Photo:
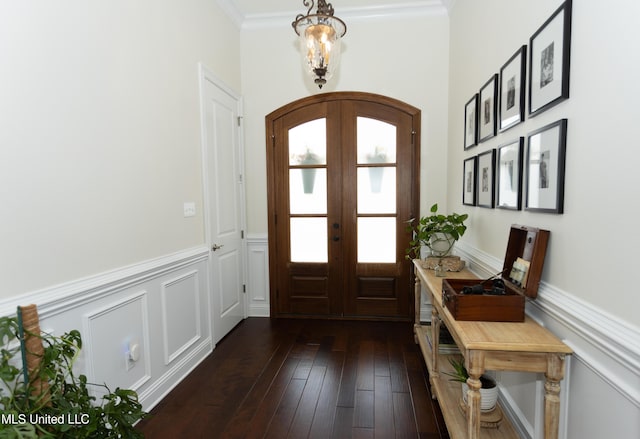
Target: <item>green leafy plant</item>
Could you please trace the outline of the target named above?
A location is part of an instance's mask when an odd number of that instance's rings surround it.
[[[453,372],[442,372],[446,375],[451,377],[449,381],[455,381],[463,383],[466,383],[469,375],[465,367],[463,359],[457,359],[453,357],[449,357],[449,362],[453,368]],[[481,388],[487,389],[492,388],[496,386],[496,382],[490,377],[483,374],[480,378],[481,384]]]
[[[142,434],[132,426],[146,415],[135,391],[117,388],[112,392],[107,386],[88,383],[85,375],[75,375],[73,367],[82,347],[81,334],[75,329],[58,337],[47,334],[27,334],[42,339],[44,350],[39,367],[28,375],[21,365],[21,335],[17,319],[10,317],[0,317],[0,406],[0,438],[143,438]],[[48,382],[48,391],[43,394],[29,376]],[[89,386],[99,386],[102,395],[100,403],[89,393]]]
[[[439,253],[438,256],[444,256],[448,254],[457,240],[464,235],[467,228],[464,222],[468,218],[468,214],[461,214],[453,213],[448,215],[438,214],[438,204],[436,203],[430,209],[431,215],[422,217],[415,224],[415,219],[410,220],[410,224],[408,230],[413,232],[413,239],[410,241],[409,246],[406,250],[407,259],[419,258],[421,246],[427,246],[432,252],[432,254]]]

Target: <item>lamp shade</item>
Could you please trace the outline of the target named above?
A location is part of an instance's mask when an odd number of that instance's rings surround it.
[[[332,15],[333,9],[330,16],[319,9],[324,2],[320,3],[318,13],[298,17],[292,24],[299,37],[304,69],[315,78],[314,82],[321,88],[333,75],[339,65],[341,50],[341,39],[346,32],[346,25],[342,20]]]

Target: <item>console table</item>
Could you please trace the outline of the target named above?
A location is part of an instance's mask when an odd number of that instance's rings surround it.
[[[414,327],[415,341],[419,344],[429,372],[432,395],[438,400],[450,434],[453,439],[517,438],[517,434],[508,421],[504,420],[499,428],[481,428],[480,393],[480,376],[487,370],[500,370],[545,373],[544,413],[545,417],[544,434],[546,439],[558,439],[560,381],[564,378],[564,357],[572,353],[571,349],[550,332],[526,316],[523,323],[499,322],[456,321],[442,302],[442,277],[436,277],[433,271],[422,268],[420,260],[414,260],[415,274],[415,322]],[[444,354],[439,353],[439,336],[441,322],[445,324],[464,358],[469,377],[467,381],[469,388],[465,413],[460,408],[461,384],[451,382],[448,376],[439,374],[449,366]],[[431,326],[420,323],[420,299],[423,284],[431,298],[432,308]],[[471,279],[477,277],[467,270],[446,273],[448,278]]]

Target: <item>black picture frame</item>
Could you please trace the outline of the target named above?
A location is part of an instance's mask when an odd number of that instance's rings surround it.
[[[567,119],[562,119],[527,134],[527,150],[525,163],[526,173],[526,197],[525,210],[538,212],[562,214],[564,209],[564,190],[567,130]]]
[[[494,74],[483,86],[480,90],[479,94],[478,111],[478,132],[479,142],[483,142],[495,136],[497,127],[497,107],[498,85],[498,75]]]
[[[479,207],[493,208],[495,204],[495,162],[496,150],[492,149],[477,155],[476,180],[477,204]]]
[[[499,131],[502,132],[524,121],[525,119],[525,97],[526,75],[526,62],[527,46],[523,44],[500,69],[499,114]]]
[[[478,144],[478,96],[477,93],[465,104],[464,142],[464,149],[466,150]]]
[[[463,205],[476,206],[476,178],[477,156],[472,157],[464,160],[463,167]]]
[[[571,36],[571,22],[572,0],[566,0],[538,30],[530,37],[529,50],[529,113],[530,117],[536,116],[563,101],[569,98],[569,83]]]
[[[496,164],[496,208],[511,210],[521,210],[522,206],[522,193],[521,189],[522,185],[523,167],[524,136],[519,138],[511,142],[503,144],[498,148]]]

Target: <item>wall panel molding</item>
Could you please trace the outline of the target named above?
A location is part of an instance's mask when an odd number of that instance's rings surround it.
[[[247,236],[247,262],[248,266],[247,291],[247,304],[248,310],[247,315],[254,317],[270,317],[269,271],[268,250],[268,239],[266,234],[264,235],[251,235]]]
[[[86,374],[91,382],[104,382],[112,389],[119,387],[135,389],[145,410],[151,409],[213,350],[208,286],[209,266],[209,250],[207,246],[199,246],[91,276],[0,301],[0,316],[15,316],[17,305],[37,304],[42,328],[59,335],[74,329],[81,330],[83,347],[75,365],[79,373]],[[141,346],[138,362],[126,363],[126,351],[132,343]]]
[[[41,318],[50,317],[60,313],[66,313],[72,308],[80,306],[86,303],[134,286],[189,265],[208,259],[210,250],[205,246],[200,246],[178,252],[83,278],[20,295],[0,300],[0,315],[14,315],[17,306],[33,303],[38,304],[38,311]]]
[[[92,342],[83,344],[86,361],[86,372],[89,382],[101,383],[105,382],[109,384],[111,388],[118,387],[127,388],[137,391],[151,378],[148,302],[148,294],[146,289],[133,294],[125,296],[105,306],[96,309],[83,316],[83,338]],[[134,344],[138,344],[140,358],[135,362],[127,363],[126,358],[130,348]],[[120,343],[110,343],[114,338],[114,332],[118,332]],[[106,351],[106,345],[112,349]]]
[[[201,337],[200,300],[198,276],[198,270],[192,270],[177,277],[167,280],[161,284],[161,293],[164,357],[165,365],[170,364],[183,353],[196,344]]]

